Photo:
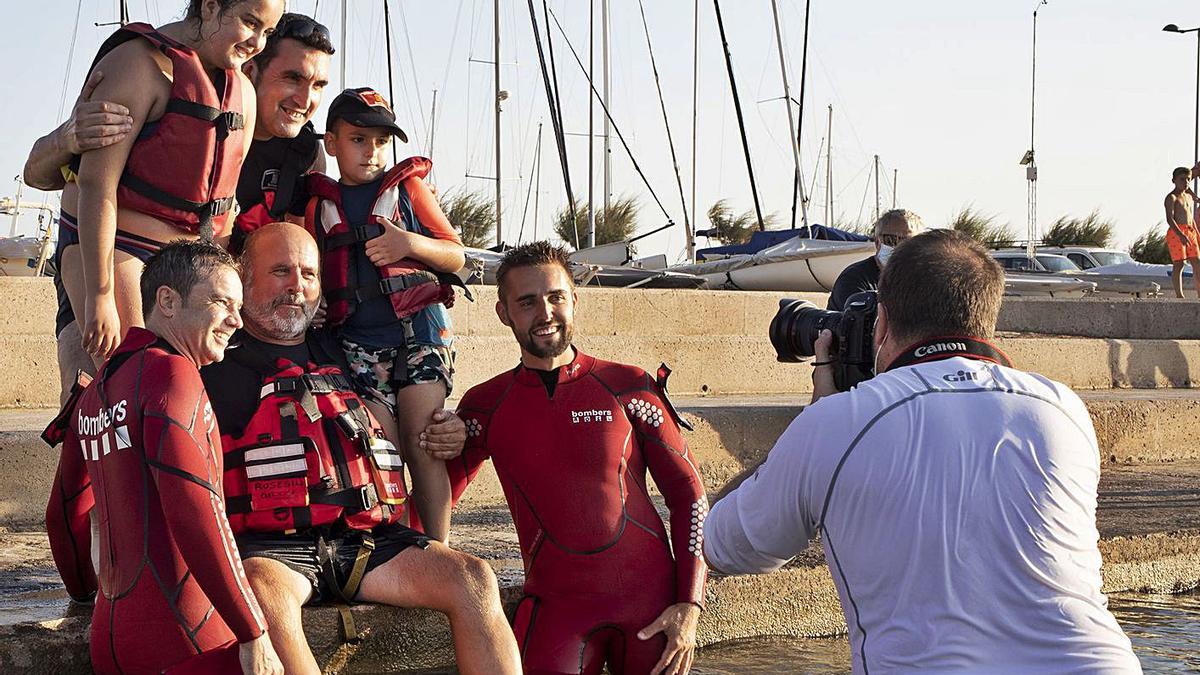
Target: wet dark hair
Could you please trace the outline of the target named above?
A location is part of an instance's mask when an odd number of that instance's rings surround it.
[[[185,16],[185,20],[200,19],[201,8],[206,0],[189,0],[188,7]],[[218,4],[220,8],[219,15],[224,15],[229,9],[246,0],[217,0]]]
[[[886,312],[890,329],[896,337],[912,341],[933,337],[962,336],[989,339],[993,336],[1006,280],[1003,270],[984,247],[966,234],[951,230],[931,230],[900,243],[888,259],[879,280],[878,297]]]
[[[547,241],[536,241],[515,247],[506,253],[496,273],[496,282],[500,299],[504,299],[504,279],[510,271],[514,269],[533,266],[554,265],[561,267],[564,271],[573,289],[574,282],[571,272],[571,264],[570,255],[565,247],[554,245]]]
[[[179,240],[171,241],[148,259],[140,279],[140,290],[144,320],[149,318],[156,303],[158,289],[164,286],[176,291],[185,301],[195,285],[203,279],[209,278],[219,267],[228,267],[236,273],[240,271],[238,264],[228,252],[212,243],[198,240]]]
[[[319,51],[332,56],[336,51],[331,41],[328,28],[307,15],[289,12],[283,14],[276,26],[275,31],[268,36],[263,50],[251,60],[262,73],[278,53],[280,43],[284,39],[295,40],[307,48]],[[308,27],[311,23],[313,30],[296,29],[292,26]]]
[[[1178,167],[1173,170],[1172,175],[1172,180],[1173,180],[1181,175],[1189,174],[1190,169],[1186,167]]]

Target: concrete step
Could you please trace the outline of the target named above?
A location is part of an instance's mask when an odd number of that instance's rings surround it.
[[[1109,390],[1081,393],[1091,413],[1104,460],[1111,464],[1165,463],[1200,458],[1200,390]],[[688,442],[699,463],[708,491],[715,491],[747,465],[757,462],[770,448],[799,411],[807,396],[677,397],[674,402],[696,429],[688,435]],[[42,528],[46,498],[59,456],[42,442],[38,435],[54,414],[52,410],[0,410],[0,527],[18,530]],[[503,493],[489,462],[464,497],[464,507],[488,507],[503,503]]]
[[[1180,592],[1200,586],[1200,480],[1200,461],[1187,461],[1171,465],[1107,467],[1102,481],[1098,517],[1103,558],[1104,592]],[[87,630],[89,618],[86,609],[70,608],[57,582],[44,533],[0,533],[0,576],[6,580],[0,604],[0,671],[7,673],[40,673],[52,670],[62,675],[87,672]],[[751,577],[713,577],[707,591],[707,611],[701,616],[699,643],[707,645],[735,639],[765,636],[815,637],[839,634],[846,631],[840,606],[820,548],[815,544],[782,570],[771,575]],[[305,632],[320,661],[333,673],[372,673],[449,666],[454,660],[446,618],[434,612],[362,605],[354,610],[357,624],[370,632],[356,648],[340,645],[336,637],[336,614],[331,608],[307,608],[304,613]],[[511,522],[505,508],[497,506],[456,512],[452,544],[489,561],[497,572],[506,604],[511,610],[519,596],[522,573]]]

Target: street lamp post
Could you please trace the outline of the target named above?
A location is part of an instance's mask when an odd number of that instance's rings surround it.
[[[1196,33],[1197,37],[1197,67],[1196,102],[1194,128],[1194,146],[1193,167],[1200,163],[1200,27],[1181,29],[1175,24],[1168,24],[1161,30],[1168,32],[1181,34]],[[1198,177],[1193,176],[1193,193],[1198,190]]]

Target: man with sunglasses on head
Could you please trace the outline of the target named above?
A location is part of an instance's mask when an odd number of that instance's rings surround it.
[[[848,266],[838,277],[830,294],[827,305],[828,310],[842,311],[848,298],[856,293],[877,288],[882,269],[894,247],[924,230],[924,225],[920,217],[914,212],[904,209],[894,209],[883,213],[874,225],[873,232],[873,239],[876,249],[875,255]]]
[[[325,163],[311,119],[318,107],[328,79],[330,57],[335,51],[328,28],[306,15],[285,12],[260,53],[243,67],[257,92],[257,120],[252,143],[244,161],[236,191],[239,213],[229,247],[237,252],[246,233],[269,222],[292,219],[301,222],[307,197],[302,176],[309,171],[324,171]],[[107,101],[90,101],[91,93],[105,76],[99,69],[91,74],[68,120],[35,143],[22,174],[27,185],[43,190],[60,190],[66,183],[61,169],[69,163],[72,156],[120,142],[129,132],[132,119],[126,107]],[[62,284],[56,276],[59,303],[56,326],[60,375],[65,398],[78,370],[94,373],[93,363],[81,346],[80,334]]]

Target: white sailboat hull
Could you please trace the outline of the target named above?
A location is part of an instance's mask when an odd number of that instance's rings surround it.
[[[870,242],[843,242],[795,238],[751,255],[738,255],[723,259],[669,268],[674,271],[699,275],[707,281],[705,288],[768,291],[828,292],[845,268],[874,254],[874,244]]]

